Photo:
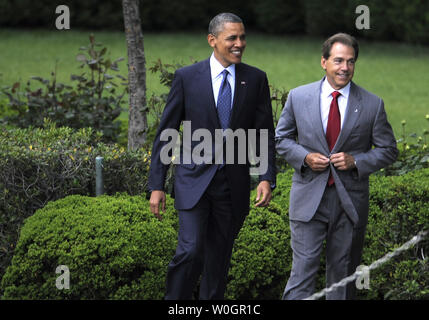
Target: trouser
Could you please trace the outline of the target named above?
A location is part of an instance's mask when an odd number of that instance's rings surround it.
[[[364,228],[354,229],[353,225],[341,205],[335,186],[326,188],[320,204],[314,216],[309,222],[290,220],[291,236],[291,245],[293,252],[292,270],[283,295],[283,299],[291,300],[304,299],[314,294],[317,272],[320,265],[320,256],[324,240],[326,239],[326,281],[327,287],[354,273],[361,259],[363,244]],[[346,286],[341,287],[326,295],[326,299],[335,300],[353,299],[355,293],[354,282]]]
[[[234,239],[234,223],[232,205],[228,181],[224,169],[217,171],[204,194],[195,207],[189,210],[179,210],[179,226],[178,245],[174,256],[168,267],[166,283],[167,287],[165,299],[191,299],[196,285],[201,275],[199,299],[203,300],[212,299],[223,299]]]

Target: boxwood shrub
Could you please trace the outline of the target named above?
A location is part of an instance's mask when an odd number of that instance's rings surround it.
[[[94,198],[73,196],[50,203],[27,220],[22,230],[14,258],[0,285],[6,299],[161,299],[164,294],[166,269],[176,247],[178,222],[173,206],[173,201],[168,197],[167,211],[162,221],[158,221],[149,211],[148,201],[140,196],[121,195]],[[289,276],[292,258],[288,217],[288,203],[292,170],[279,175],[273,200],[268,208],[252,208],[234,245],[226,295],[226,299],[279,299]],[[370,202],[370,214],[362,263],[368,265],[407,241],[421,230],[429,228],[429,168],[396,177],[371,177]],[[358,299],[428,299],[428,261],[429,243],[427,239],[370,273],[370,289],[358,291]],[[70,290],[58,290],[55,285],[55,268],[59,265],[67,265],[70,269]],[[324,282],[324,266],[319,271],[319,284]]]
[[[4,299],[162,299],[164,290],[167,265],[173,254],[177,243],[176,229],[177,225],[171,198],[168,199],[168,210],[163,214],[164,220],[158,221],[149,210],[147,200],[139,196],[118,195],[112,196],[90,197],[75,195],[50,203],[27,219],[22,229],[12,262],[2,280],[2,289],[4,289]],[[60,265],[68,266],[70,274],[70,289],[59,290],[56,286],[56,268]]]
[[[239,300],[260,299],[280,299],[288,276],[290,272],[292,252],[290,245],[290,235],[287,211],[275,203],[271,203],[268,208],[255,208],[251,210],[241,230],[235,243],[231,261],[231,265],[225,298],[229,299]]]
[[[413,171],[405,175],[384,177],[374,176],[371,181],[370,212],[363,256],[363,264],[368,265],[409,240],[421,230],[429,230],[429,168]],[[361,290],[358,295],[366,299],[429,299],[429,236],[426,236],[420,243],[394,258],[389,262],[374,270],[370,275],[370,290]]]
[[[54,124],[47,122],[45,128],[31,129],[0,129],[0,279],[9,263],[18,238],[20,228],[24,219],[32,215],[36,210],[45,206],[48,202],[62,198],[69,195],[77,194],[90,196],[95,194],[95,158],[101,155],[104,159],[104,187],[106,194],[113,194],[117,192],[126,192],[132,195],[144,192],[146,188],[149,156],[145,150],[129,151],[117,145],[107,145],[100,142],[101,135],[90,128],[81,129],[76,131],[66,127],[57,128]]]

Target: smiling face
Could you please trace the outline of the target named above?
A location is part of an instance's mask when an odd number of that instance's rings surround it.
[[[225,22],[222,29],[216,36],[212,34],[209,34],[207,39],[210,46],[213,48],[215,57],[225,68],[232,64],[236,64],[241,62],[242,55],[246,45],[244,24],[240,23]]]
[[[332,46],[329,58],[325,59],[322,55],[321,64],[322,68],[326,71],[326,76],[329,83],[336,91],[344,87],[352,80],[354,72],[355,64],[355,53],[353,47],[343,44],[339,42],[335,42]]]

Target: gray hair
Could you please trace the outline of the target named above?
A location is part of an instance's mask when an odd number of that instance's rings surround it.
[[[243,23],[242,19],[236,15],[232,13],[221,13],[217,15],[210,21],[208,31],[208,33],[213,35],[216,36],[221,32],[225,23]]]

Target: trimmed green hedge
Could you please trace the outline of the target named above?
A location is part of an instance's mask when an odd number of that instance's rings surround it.
[[[288,276],[290,272],[291,264],[292,251],[290,247],[290,235],[288,217],[283,208],[273,203],[267,208],[255,208],[251,210],[235,243],[231,261],[231,267],[229,272],[227,289],[225,296],[228,299],[240,300],[259,299],[280,299]]]
[[[32,217],[28,218],[22,230],[12,263],[2,281],[5,299],[161,299],[165,290],[164,285],[167,265],[174,252],[177,240],[175,228],[176,220],[172,210],[167,210],[162,221],[156,220],[150,212],[146,200],[138,196],[118,195],[113,197],[105,196],[93,198],[75,195],[48,204],[45,208],[38,210]],[[56,279],[59,275],[54,272],[59,265],[66,265],[70,271],[70,289],[60,290],[56,288]],[[172,209],[172,202],[169,198],[168,203]]]
[[[112,194],[119,192],[126,192],[130,194],[140,194],[145,191],[147,184],[147,176],[149,161],[149,156],[144,150],[128,151],[118,145],[106,145],[100,142],[101,135],[93,130],[88,128],[75,131],[69,128],[56,128],[54,124],[47,123],[44,129],[0,129],[0,279],[9,263],[18,238],[20,228],[24,219],[30,216],[38,209],[43,207],[50,201],[56,200],[72,194],[95,195],[95,157],[100,156],[104,157],[103,168],[105,193]]]
[[[409,240],[421,230],[429,230],[429,168],[410,172],[406,175],[385,177],[374,176],[371,181],[370,213],[363,255],[363,264],[368,265]],[[359,292],[364,299],[429,299],[429,237],[426,237],[421,243],[396,257],[370,274],[370,290]]]
[[[178,223],[172,201],[168,196],[168,208],[163,220],[159,221],[150,213],[148,201],[142,197],[122,195],[91,198],[79,196],[72,196],[50,203],[25,221],[11,266],[7,270],[1,284],[4,299],[150,299],[161,299],[164,293],[166,267],[173,255],[176,244]],[[274,198],[268,209],[252,208],[235,243],[228,280],[226,299],[279,299],[289,276],[292,256],[288,218],[288,205],[292,170],[278,176],[278,186],[274,193]],[[420,230],[429,228],[429,168],[398,177],[371,177],[370,216],[364,251],[363,264],[368,265],[408,240]],[[426,255],[429,250],[429,241],[426,239],[417,246],[403,253],[392,261],[378,268],[370,274],[370,290],[359,291],[359,299],[428,299],[428,258],[423,259],[422,252]],[[55,270],[58,265],[67,265],[70,270],[70,290],[58,290],[55,285],[56,276]]]

